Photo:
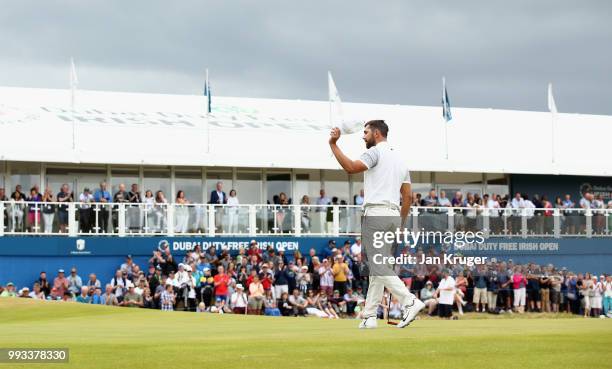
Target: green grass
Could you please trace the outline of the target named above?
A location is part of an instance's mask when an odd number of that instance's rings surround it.
[[[496,317],[489,319],[463,319],[456,321],[442,321],[435,319],[418,320],[404,330],[380,323],[377,330],[357,330],[358,320],[325,320],[313,318],[282,318],[168,312],[16,299],[0,299],[0,347],[66,347],[70,349],[70,364],[0,364],[0,367],[25,368],[207,368],[369,368],[373,369],[396,368],[468,368],[473,369],[508,368],[612,368],[612,320],[575,318]]]

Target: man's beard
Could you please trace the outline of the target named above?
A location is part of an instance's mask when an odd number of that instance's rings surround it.
[[[373,141],[365,141],[366,147],[368,149],[374,146],[376,146],[376,142],[372,140]]]

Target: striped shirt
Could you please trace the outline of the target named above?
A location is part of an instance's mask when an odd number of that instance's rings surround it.
[[[173,302],[174,294],[166,291],[163,291],[161,295],[161,310],[164,311],[173,311]]]

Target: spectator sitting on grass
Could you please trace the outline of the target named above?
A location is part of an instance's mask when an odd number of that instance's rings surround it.
[[[91,298],[89,295],[89,288],[85,286],[83,286],[82,288],[81,286],[81,291],[79,295],[76,298],[76,302],[81,303],[91,304]]]
[[[308,289],[306,301],[307,300],[306,312],[307,310],[308,315],[312,315],[321,318],[327,318],[330,316],[319,308],[319,295],[314,293],[313,289],[309,290]]]
[[[143,294],[142,293],[143,303],[143,308],[151,309],[155,309],[156,307],[153,297],[149,288],[145,288]]]
[[[74,297],[71,292],[70,292],[66,290],[63,295],[61,299],[61,301],[66,302],[70,301],[70,302],[74,301]]]
[[[427,281],[424,288],[420,292],[420,298],[425,304],[428,309],[428,315],[432,315],[435,310],[437,305],[437,301],[435,297],[434,298],[435,292],[433,289],[433,284],[431,281]]]
[[[346,302],[341,294],[339,290],[334,290],[332,297],[328,300],[331,302],[333,308],[337,315],[346,314],[347,311]]]
[[[30,291],[28,287],[23,287],[19,292],[18,298],[31,298],[30,293]]]
[[[92,295],[91,296],[91,303],[94,304],[101,304],[102,302],[102,292],[101,287],[95,287]]]
[[[391,299],[390,307],[388,311],[388,314],[389,318],[394,319],[401,319],[402,315],[402,307],[401,305],[395,296],[392,296]]]
[[[34,299],[46,300],[45,299],[45,294],[41,288],[40,284],[37,281],[33,286],[33,290],[34,291],[30,292],[30,296]]]
[[[116,306],[120,304],[119,303],[118,300],[116,296],[113,292],[113,287],[111,284],[107,284],[105,288],[106,288],[105,292],[101,297],[101,304],[106,305],[112,306]]]
[[[171,282],[167,281],[165,285],[165,290],[161,293],[160,302],[161,310],[164,311],[173,311],[174,309],[174,305],[176,298]]]
[[[307,303],[305,299],[300,295],[300,291],[296,288],[297,289],[294,289],[292,294],[293,295],[289,296],[289,303],[292,308],[292,314],[295,316],[305,316],[306,314],[306,310]]]
[[[327,294],[322,290],[320,290],[318,303],[319,305],[319,310],[320,310],[327,314],[330,319],[338,319],[339,317],[328,298]]]
[[[124,296],[124,298],[121,304],[122,306],[131,307],[142,307],[143,305],[143,301],[142,296],[136,293],[135,291],[135,287],[133,283],[128,281],[128,286],[127,284],[128,291]]]
[[[266,292],[264,302],[264,314],[268,316],[280,316],[281,314],[280,309],[278,309],[277,305],[277,301],[274,297],[271,290],[267,291]]]

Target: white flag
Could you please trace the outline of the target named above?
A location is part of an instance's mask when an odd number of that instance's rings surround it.
[[[558,112],[557,109],[554,98],[552,90],[552,83],[549,83],[548,88],[548,108],[550,112],[555,114]]]
[[[341,100],[337,89],[330,71],[328,71],[328,88],[329,92],[330,114],[330,123],[333,127],[335,121],[342,121],[342,111]]]

